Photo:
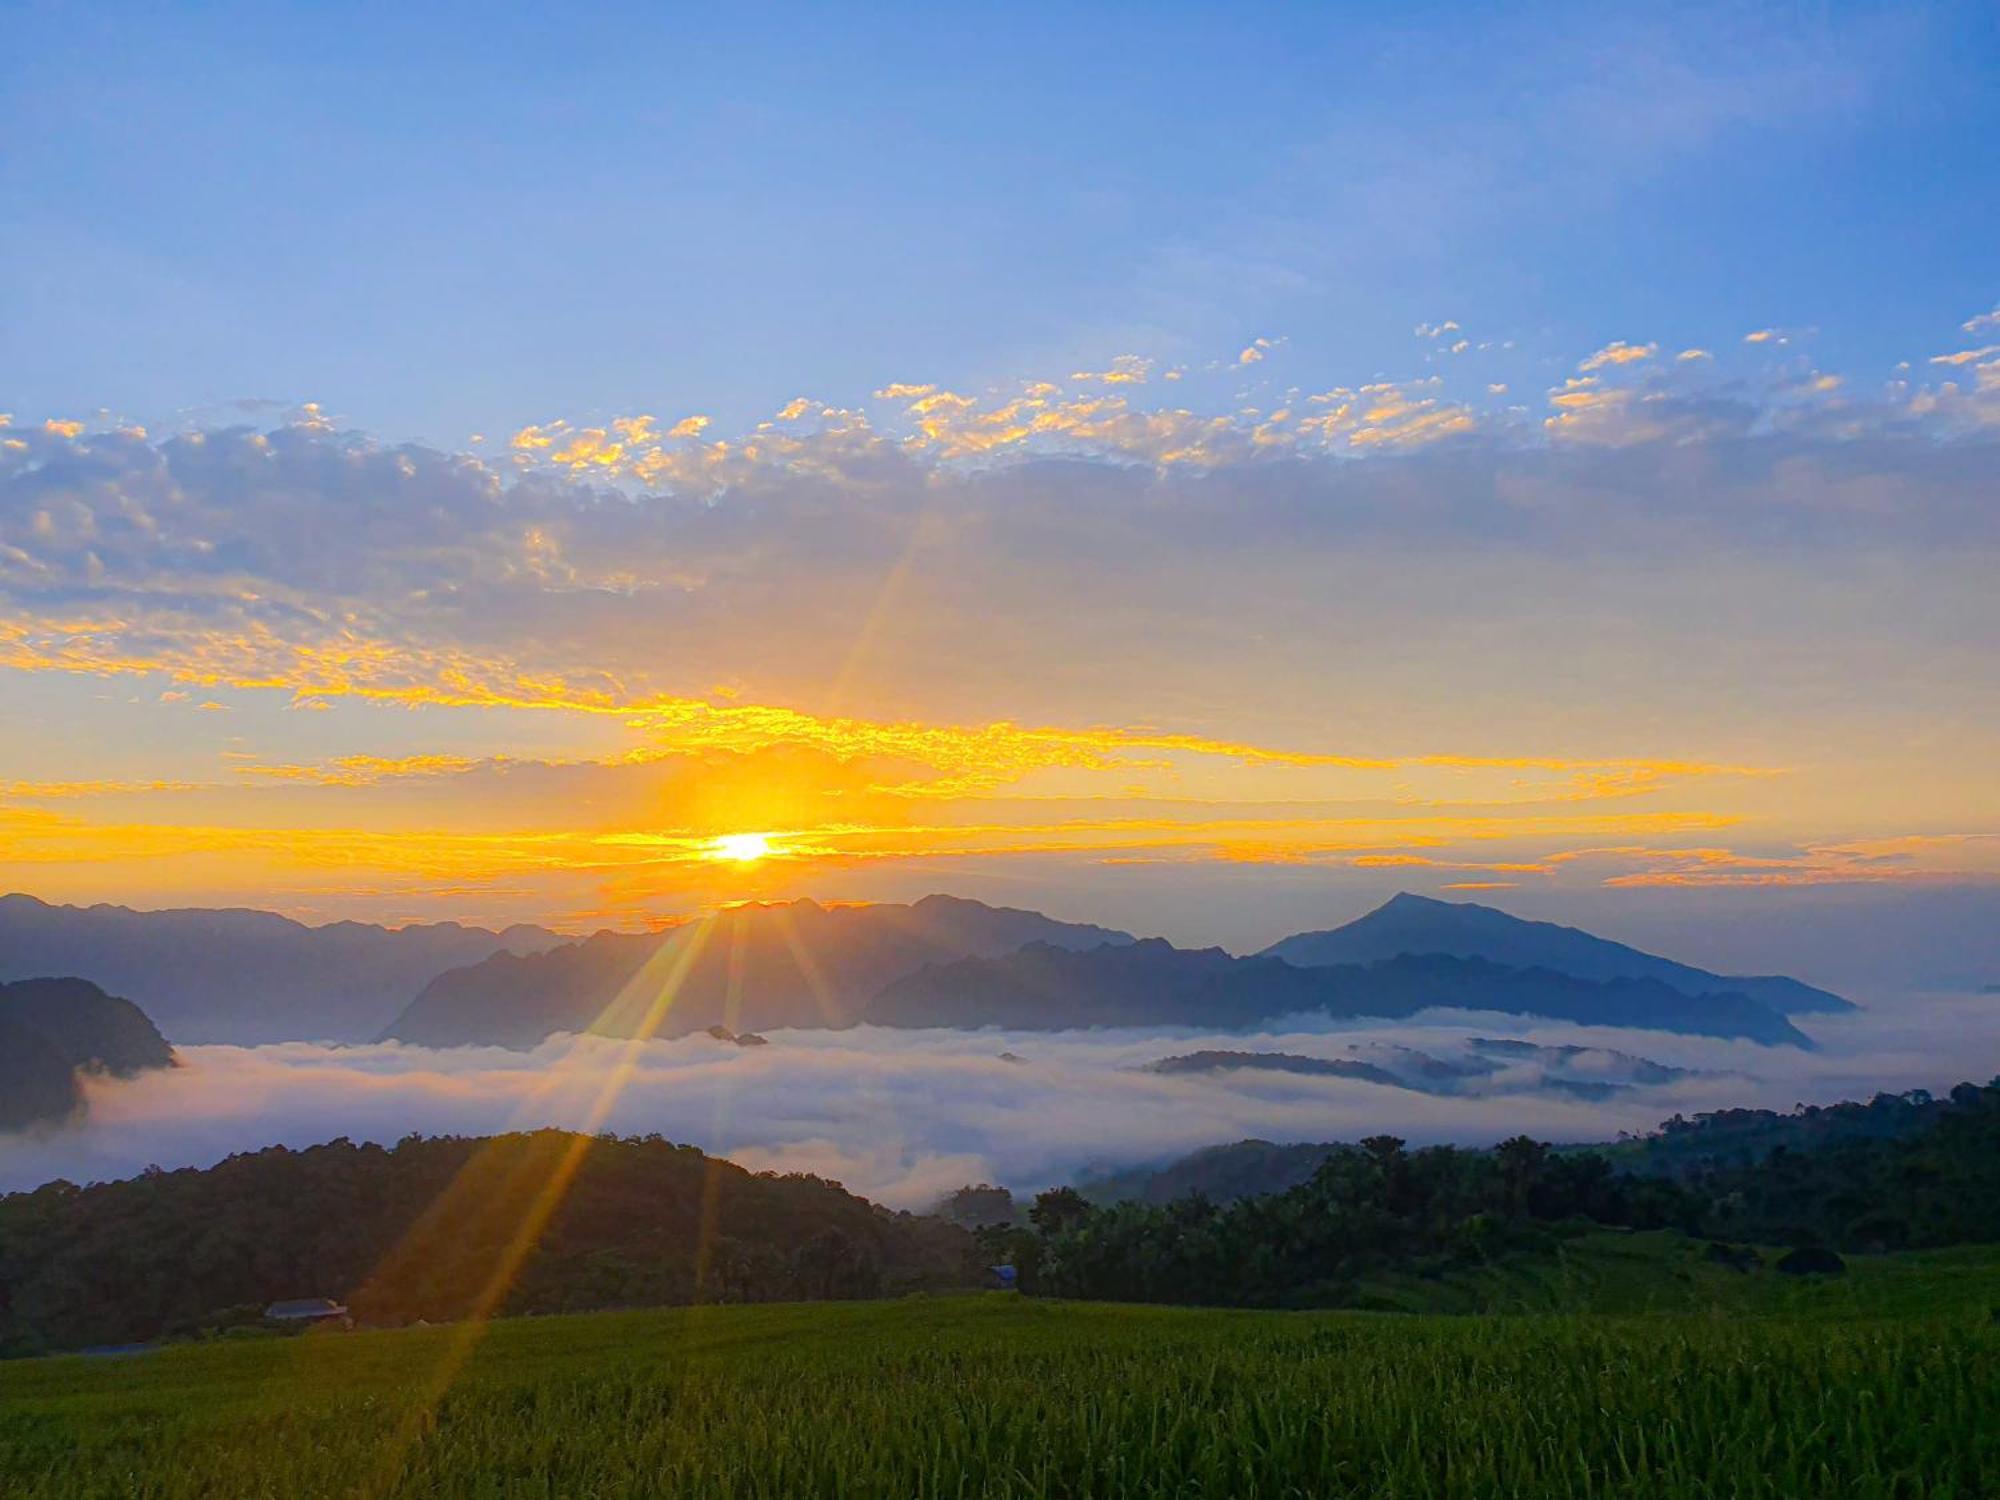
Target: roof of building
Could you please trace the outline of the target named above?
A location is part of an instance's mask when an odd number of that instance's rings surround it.
[[[330,1299],[322,1298],[308,1298],[274,1302],[265,1309],[265,1316],[272,1318],[320,1317],[345,1315],[347,1311],[345,1306]]]

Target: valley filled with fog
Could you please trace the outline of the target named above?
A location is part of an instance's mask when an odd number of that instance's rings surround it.
[[[198,1166],[273,1144],[300,1147],[340,1137],[389,1143],[409,1133],[477,1135],[548,1126],[667,1136],[759,1170],[814,1172],[897,1208],[921,1209],[958,1185],[987,1181],[1033,1190],[1097,1169],[1164,1160],[1200,1147],[1253,1137],[1279,1141],[1346,1141],[1386,1131],[1417,1143],[1488,1143],[1520,1132],[1561,1143],[1649,1130],[1674,1114],[1739,1106],[1788,1107],[1987,1079],[2000,1072],[2000,995],[1933,992],[1857,999],[1859,1011],[1808,1019],[1816,1051],[1637,1029],[1552,1024],[1517,1016],[1436,1011],[1379,1025],[1309,1016],[1247,1032],[1155,1027],[1068,1031],[902,1029],[772,1030],[765,1046],[742,1046],[704,1034],[646,1041],[560,1034],[532,1050],[298,1043],[180,1046],[179,1066],[126,1079],[88,1078],[88,1109],[78,1121],[0,1136],[0,1191],[130,1176],[148,1167]],[[1161,1073],[1148,1066],[1209,1051],[1375,1063],[1398,1082],[1263,1068]],[[1565,1058],[1533,1053],[1466,1077],[1457,1068],[1482,1038],[1591,1049]],[[1406,1048],[1460,1075],[1426,1089]]]

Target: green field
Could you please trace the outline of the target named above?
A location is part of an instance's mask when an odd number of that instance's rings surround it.
[[[14,1500],[117,1496],[1438,1496],[1976,1496],[2000,1492],[2000,1250],[1857,1259],[1849,1277],[1809,1284],[1706,1264],[1697,1247],[1667,1236],[1594,1235],[1567,1246],[1559,1264],[1375,1289],[1412,1305],[1587,1309],[1480,1316],[1196,1311],[1034,1301],[998,1294],[871,1303],[695,1308],[506,1321],[490,1325],[186,1345],[128,1358],[57,1358],[0,1365],[0,1493]]]

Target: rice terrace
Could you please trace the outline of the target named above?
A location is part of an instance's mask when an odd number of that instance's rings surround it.
[[[1940,1252],[1859,1260],[1845,1285],[1740,1287],[1732,1271],[1702,1271],[1681,1245],[1608,1241],[1586,1249],[1588,1311],[1551,1312],[1552,1288],[1495,1284],[1464,1295],[1483,1314],[1235,1313],[1037,1302],[996,1294],[861,1304],[707,1307],[500,1322],[461,1355],[455,1328],[170,1349],[138,1360],[47,1360],[0,1369],[0,1475],[19,1497],[290,1495],[1512,1496],[1982,1496],[2000,1483],[2000,1255]],[[429,1377],[462,1357],[465,1367],[442,1395]]]

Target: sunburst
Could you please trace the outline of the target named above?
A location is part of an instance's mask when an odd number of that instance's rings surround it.
[[[771,855],[773,851],[769,836],[762,833],[739,833],[720,836],[711,841],[709,857],[716,860],[745,864],[757,862]]]

